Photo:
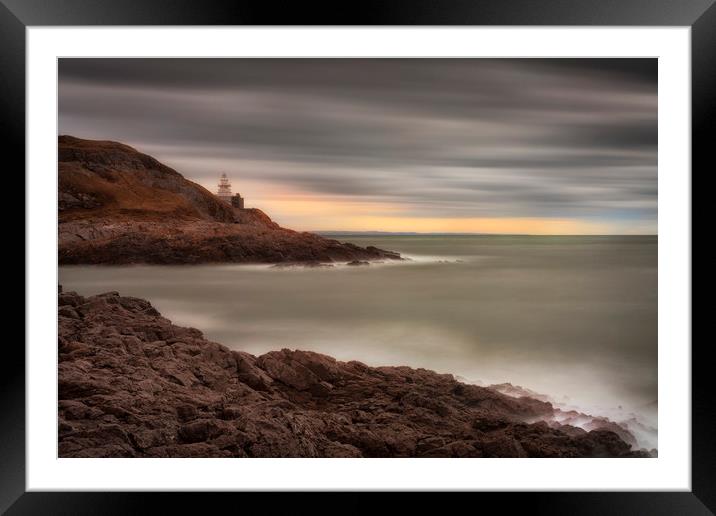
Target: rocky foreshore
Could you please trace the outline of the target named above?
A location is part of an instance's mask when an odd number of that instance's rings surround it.
[[[312,233],[302,233],[278,227],[271,228],[243,223],[230,224],[207,221],[184,221],[120,222],[104,219],[68,221],[60,225],[59,263],[63,265],[84,264],[110,264],[114,265],[139,264],[262,263],[310,264],[315,263],[350,262],[360,260],[401,260],[400,254],[369,246],[365,248],[322,237]],[[245,210],[244,218],[248,219],[252,212],[259,214],[259,210]]]
[[[104,141],[85,140],[69,136],[59,136],[58,260],[60,264],[185,264],[231,262],[235,263],[346,262],[373,260],[399,260],[401,254],[369,246],[365,248],[306,232],[299,232],[281,227],[259,209],[237,209],[222,201],[201,186],[185,179],[181,174],[151,157],[121,143]]]
[[[647,457],[647,452],[636,451],[615,432],[601,427],[590,431],[555,422],[555,409],[551,403],[528,397],[511,397],[494,389],[458,382],[452,375],[405,367],[370,367],[357,361],[343,362],[314,352],[283,349],[258,356],[230,349],[204,338],[200,330],[175,326],[146,301],[112,292],[90,297],[61,291],[58,298],[59,345],[59,456],[64,457]]]

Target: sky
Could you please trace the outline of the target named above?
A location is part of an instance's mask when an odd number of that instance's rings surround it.
[[[298,230],[560,234],[657,234],[657,59],[649,59],[113,59],[59,59],[59,133],[83,138],[120,141],[152,156],[213,192],[223,171],[249,207],[259,207],[284,226]]]

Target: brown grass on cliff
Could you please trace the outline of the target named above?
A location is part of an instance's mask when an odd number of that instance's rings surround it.
[[[233,222],[233,210],[200,185],[187,180],[182,175],[151,157],[123,144],[116,142],[85,140],[69,136],[60,136],[58,143],[58,174],[60,222],[98,218],[111,218],[119,222],[131,220],[215,220],[219,222]]]

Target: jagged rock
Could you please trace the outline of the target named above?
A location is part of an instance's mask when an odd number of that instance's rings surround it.
[[[144,300],[121,296],[114,292],[85,298],[73,292],[60,292],[59,297],[58,435],[60,457],[618,457],[649,456],[648,452],[634,451],[617,433],[599,428],[590,432],[554,421],[555,408],[548,402],[525,397],[514,398],[488,388],[458,382],[453,376],[409,367],[369,367],[357,361],[343,362],[314,352],[283,349],[257,357],[207,341],[197,329],[174,326]]]

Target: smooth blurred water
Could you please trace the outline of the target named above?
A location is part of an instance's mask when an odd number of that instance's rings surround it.
[[[370,365],[407,365],[456,374],[472,381],[489,384],[508,381],[596,411],[620,406],[631,409],[656,405],[657,395],[657,236],[564,237],[483,236],[341,236],[341,240],[398,251],[413,259],[406,263],[320,269],[278,269],[265,266],[227,265],[183,266],[80,266],[59,268],[62,287],[88,295],[110,290],[147,299],[175,324],[198,327],[209,339],[255,354],[286,347],[318,351],[343,360],[359,360]]]

